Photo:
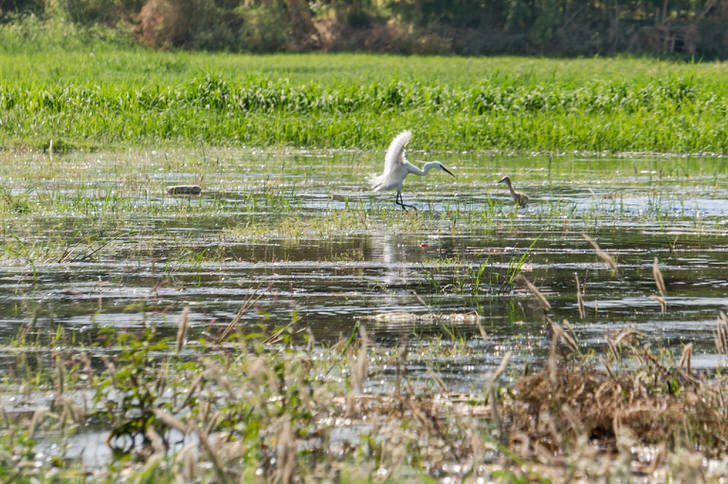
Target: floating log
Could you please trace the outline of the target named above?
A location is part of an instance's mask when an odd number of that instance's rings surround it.
[[[479,319],[478,313],[474,311],[466,313],[459,313],[439,314],[429,313],[421,314],[405,312],[392,312],[363,316],[362,319],[371,319],[381,323],[407,324],[408,323],[436,323],[441,322],[450,323],[473,324]]]
[[[175,186],[171,186],[167,187],[167,194],[176,195],[199,195],[201,192],[201,187],[198,185],[177,185]]]

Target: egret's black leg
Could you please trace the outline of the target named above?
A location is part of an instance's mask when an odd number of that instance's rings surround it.
[[[402,209],[406,211],[407,210],[406,205],[402,202],[401,193],[400,191],[397,191],[395,198],[395,205],[397,205],[401,206]]]
[[[395,199],[395,204],[396,204],[402,207],[402,209],[406,211],[408,207],[409,208],[416,210],[418,209],[413,205],[408,204],[404,204],[401,192],[399,190]]]

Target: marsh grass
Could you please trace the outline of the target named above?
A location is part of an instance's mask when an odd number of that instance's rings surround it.
[[[644,473],[680,478],[684,472],[705,472],[700,460],[682,467],[676,464],[684,453],[716,459],[728,449],[728,422],[722,409],[721,380],[700,377],[691,370],[689,344],[679,364],[641,343],[636,331],[614,337],[615,354],[629,365],[610,362],[605,370],[592,356],[575,353],[575,341],[564,354],[554,350],[543,370],[527,376],[507,371],[508,354],[483,389],[467,395],[449,393],[435,366],[429,373],[433,387],[416,385],[406,370],[407,351],[392,351],[370,345],[364,329],[325,351],[306,343],[306,333],[294,323],[267,331],[236,330],[223,342],[200,340],[183,345],[177,340],[161,337],[152,329],[131,333],[108,331],[100,342],[81,342],[62,332],[45,341],[30,341],[26,332],[16,342],[40,350],[64,340],[66,344],[38,367],[22,357],[3,381],[3,394],[25,388],[28,401],[24,410],[5,417],[9,428],[0,441],[0,469],[6,477],[23,474],[42,480],[69,477],[57,470],[64,455],[40,457],[36,448],[39,436],[82,434],[92,423],[109,427],[109,445],[132,458],[101,464],[107,476],[142,479],[153,470],[159,482],[171,482],[181,477],[200,482],[214,477],[228,483],[255,475],[267,481],[289,477],[325,479],[344,473],[356,478],[405,480],[420,476],[495,478],[509,473],[520,478],[561,480],[567,476],[609,479],[617,472]],[[368,383],[394,367],[400,368],[393,394],[370,393]],[[33,394],[53,389],[53,410],[33,402]],[[572,332],[555,325],[555,343],[570,341]],[[340,437],[341,428],[350,428],[357,438]],[[639,451],[640,446],[656,449],[647,459]],[[199,442],[203,452],[189,453],[189,446]],[[619,471],[614,462],[632,463]],[[453,344],[442,344],[442,351],[449,352]],[[27,459],[37,462],[30,469]]]

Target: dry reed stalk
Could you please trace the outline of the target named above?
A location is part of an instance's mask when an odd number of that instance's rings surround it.
[[[661,313],[665,313],[666,312],[667,304],[665,299],[659,296],[653,295],[649,298],[655,301],[659,304],[661,309]]]
[[[621,360],[621,356],[614,342],[611,338],[607,336],[606,339],[607,344],[610,352],[617,361]]]
[[[541,304],[543,308],[547,311],[551,310],[551,305],[543,295],[526,277],[522,275],[518,275],[515,281],[517,281],[527,288],[528,291],[532,293],[537,299]]]
[[[563,328],[549,319],[550,326],[554,334],[557,338],[561,340],[574,351],[576,352],[578,351],[578,347],[575,340],[563,330]]]
[[[359,326],[360,342],[360,346],[358,354],[350,363],[351,381],[351,386],[350,390],[346,395],[346,408],[345,412],[347,416],[353,416],[356,407],[357,395],[362,393],[367,374],[368,356],[368,337],[363,323],[360,322]]]
[[[209,412],[206,416],[207,423],[205,430],[208,434],[212,433],[220,421],[222,417],[222,411],[218,410],[209,418]]]
[[[58,393],[62,395],[64,393],[65,371],[64,372],[65,365],[61,355],[60,354],[55,357],[56,367],[58,375]]]
[[[728,353],[728,323],[726,322],[726,318],[725,313],[721,312],[717,320],[716,325],[716,330],[714,334],[716,348],[719,353]]]
[[[360,347],[358,355],[351,363],[351,370],[352,386],[357,393],[362,393],[367,374],[368,358],[368,337],[363,323],[359,325],[360,341]]]
[[[449,393],[447,388],[444,382],[432,369],[428,368],[427,369],[428,373],[438,385],[445,394]]]
[[[682,368],[684,367],[689,375],[692,376],[692,370],[691,361],[693,344],[689,342],[684,348],[681,359],[678,365]]]
[[[475,311],[472,312],[475,312],[475,322],[480,334],[482,339],[485,340],[487,339],[487,335],[482,325],[479,320],[480,318],[479,314]]]
[[[559,335],[555,332],[553,332],[550,344],[549,351],[545,365],[547,372],[549,380],[553,386],[557,384],[557,375],[556,354],[556,350],[558,343]]]
[[[28,428],[28,435],[32,437],[34,434],[36,429],[50,413],[50,409],[47,407],[38,407],[33,414],[30,424]]]
[[[578,274],[575,273],[576,287],[576,292],[577,302],[580,319],[585,319],[585,310],[584,305]]]
[[[224,484],[230,484],[230,482],[224,468],[221,463],[217,454],[210,443],[208,434],[195,426],[195,430],[198,436],[200,442],[210,458],[211,461],[216,474],[220,482]]]
[[[723,333],[722,331],[723,338],[723,346],[727,349],[723,352],[728,352],[728,317],[725,312],[721,311],[719,313],[718,325],[722,324]]]
[[[499,365],[496,369],[490,376],[489,381],[495,382],[503,374],[506,369],[509,362],[512,356],[512,352],[508,351],[503,357]]]
[[[585,447],[588,446],[588,439],[583,423],[579,418],[573,408],[567,403],[562,403],[560,410],[561,414],[566,420],[574,435],[577,436],[577,442],[585,444]],[[566,445],[562,445],[562,448],[566,448]]]
[[[145,434],[151,443],[152,447],[157,455],[164,455],[166,451],[166,447],[163,442],[160,436],[152,426],[146,428]]]
[[[219,344],[227,338],[231,332],[238,328],[239,322],[243,315],[255,305],[258,301],[272,286],[271,283],[265,291],[258,293],[263,283],[260,283],[253,292],[244,302],[242,306],[241,306],[233,319],[217,339],[217,343]]]
[[[81,361],[84,365],[84,371],[86,372],[87,376],[91,376],[92,370],[91,361],[88,355],[85,351],[82,351],[80,355],[80,359]]]
[[[294,332],[291,332],[299,320],[294,319],[284,327],[280,328],[274,332],[266,339],[261,344],[267,345],[271,345],[280,343],[283,340],[282,335],[286,332],[296,335],[306,331],[307,328],[302,327]]]
[[[113,362],[105,356],[104,357],[103,355],[102,360],[107,368],[107,372],[108,371],[114,385],[118,387],[118,379],[117,379],[115,366]]]
[[[401,393],[402,382],[407,372],[406,360],[408,353],[407,337],[405,336],[401,342],[402,346],[397,352],[395,371],[395,397],[400,397]]]
[[[277,456],[277,464],[276,477],[275,481],[284,484],[289,484],[293,482],[295,468],[296,466],[296,448],[294,435],[291,426],[291,422],[289,418],[283,416],[284,420],[283,425],[278,435],[278,441],[276,446]]]
[[[231,399],[236,399],[236,395],[231,384],[229,380],[223,373],[219,366],[212,361],[213,360],[205,359],[204,358],[203,363],[211,376],[227,391]]]
[[[427,308],[429,308],[429,305],[420,297],[416,291],[412,290],[410,292],[418,301],[421,305]]]
[[[656,256],[654,259],[652,271],[653,271],[653,276],[658,290],[661,296],[664,297],[666,296],[666,289],[663,277],[658,265],[658,259]]]
[[[306,327],[307,338],[306,339],[306,351],[310,353],[314,350],[315,346],[315,338],[313,332],[312,332],[310,327]]]
[[[609,376],[612,380],[613,380],[617,379],[615,375],[609,366],[607,362],[600,358],[599,359],[599,360]]]
[[[568,320],[564,319],[562,321],[563,326],[567,329],[568,333],[565,333],[570,336],[574,346],[575,351],[579,352],[578,351],[578,346],[577,341],[578,339],[573,328],[569,322]]]
[[[646,335],[639,331],[633,329],[629,329],[623,331],[618,335],[614,341],[615,345],[620,344],[621,342],[633,337],[643,337]]]
[[[181,319],[177,334],[176,343],[176,353],[179,354],[184,344],[185,339],[188,327],[189,319],[189,314],[190,310],[188,306],[184,308],[181,317]]]
[[[175,462],[183,467],[181,475],[176,473],[176,482],[183,483],[196,482],[195,478],[196,474],[196,457],[195,452],[198,447],[197,442],[190,442],[182,448],[175,458]]]
[[[504,372],[512,356],[511,351],[508,351],[503,357],[499,365],[494,372],[489,375],[487,379],[488,383],[489,399],[490,399],[492,414],[497,426],[501,440],[506,439],[507,436],[504,430],[504,422],[500,410],[497,392],[497,381]]]
[[[613,258],[607,252],[600,248],[596,241],[595,241],[590,237],[586,234],[582,233],[582,237],[589,243],[590,243],[595,250],[598,257],[610,267],[616,276],[618,270],[617,265]]]
[[[654,454],[652,459],[648,466],[645,469],[643,473],[645,475],[653,475],[658,469],[662,464],[665,458],[667,449],[665,441],[659,443],[654,450]]]
[[[75,423],[82,423],[83,418],[85,417],[85,413],[76,407],[71,400],[62,396],[57,396],[58,400],[63,404],[64,412],[68,414]]]
[[[187,392],[184,400],[182,404],[179,408],[181,409],[186,407],[197,390],[201,383],[204,377],[204,373],[199,373],[190,386]]]
[[[168,426],[177,430],[184,435],[186,435],[188,431],[187,426],[180,420],[168,412],[164,410],[160,409],[154,409],[154,415],[158,418]]]

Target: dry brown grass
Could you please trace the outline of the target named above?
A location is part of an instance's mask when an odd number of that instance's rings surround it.
[[[313,345],[295,346],[286,338],[300,334],[294,323],[248,339],[248,343],[226,347],[230,353],[201,355],[195,367],[184,361],[178,370],[135,372],[143,388],[161,392],[174,382],[175,395],[148,408],[154,424],[143,427],[147,445],[126,450],[137,458],[128,460],[129,471],[143,473],[158,466],[183,481],[247,482],[252,472],[274,482],[306,482],[310,480],[334,480],[341,468],[361,481],[387,480],[402,482],[424,475],[455,480],[482,477],[488,481],[510,475],[517,481],[529,480],[621,482],[640,475],[678,482],[695,482],[708,476],[706,461],[728,455],[728,413],[723,394],[724,379],[712,374],[708,379],[692,371],[692,344],[685,345],[681,356],[654,351],[641,342],[645,335],[633,329],[606,336],[608,352],[600,360],[583,354],[574,331],[565,319],[559,324],[550,321],[552,342],[548,357],[536,374],[516,375],[518,354],[505,353],[495,371],[484,376],[483,385],[466,394],[450,393],[443,373],[432,367],[413,375],[407,339],[396,349],[373,346],[363,326],[348,339],[342,339],[324,359]],[[73,389],[67,385],[62,396],[58,384],[59,406],[52,410],[44,406],[14,417],[31,434],[47,431],[55,420],[83,425],[90,414],[72,404]],[[123,380],[137,365],[148,366],[138,359],[107,361],[107,367],[92,368],[95,379],[128,395],[134,392]],[[193,440],[198,449],[169,449],[171,430]],[[722,314],[716,332],[716,345],[725,349],[726,319]],[[393,383],[385,393],[370,389],[385,376]],[[138,412],[121,412],[109,425],[133,418]],[[175,351],[185,335],[183,331],[168,349],[179,360]],[[241,462],[242,452],[252,452],[250,460]],[[165,460],[165,453],[174,451],[174,458]],[[108,396],[116,402],[117,392]],[[718,473],[728,478],[725,468]]]
[[[551,311],[551,305],[542,293],[536,288],[534,284],[529,281],[526,277],[520,274],[514,279],[517,283],[529,291],[537,300],[541,307],[545,311]]]
[[[578,274],[575,273],[576,289],[577,303],[580,319],[585,319],[585,310],[583,298],[583,291],[580,285],[580,280],[579,282]]]
[[[616,263],[610,254],[605,251],[598,245],[596,241],[586,234],[581,234],[584,239],[593,247],[598,257],[612,270],[614,275],[616,276],[618,272],[618,268]]]
[[[659,267],[659,262],[656,256],[653,263],[653,276],[658,290],[661,296],[664,297],[666,296],[666,288],[663,276]]]
[[[576,360],[562,359],[555,366],[555,372],[551,375],[545,370],[518,380],[515,385],[514,398],[508,401],[508,411],[512,421],[514,435],[527,436],[530,449],[545,448],[555,455],[567,454],[584,441],[595,443],[602,452],[618,452],[623,435],[628,435],[638,444],[655,446],[662,445],[671,450],[682,448],[703,452],[711,456],[722,455],[728,448],[728,417],[721,389],[692,375],[690,365],[691,345],[687,346],[679,365],[663,363],[645,347],[639,344],[635,333],[619,341],[619,347],[626,348],[641,364],[639,368],[619,372],[583,364]]]

